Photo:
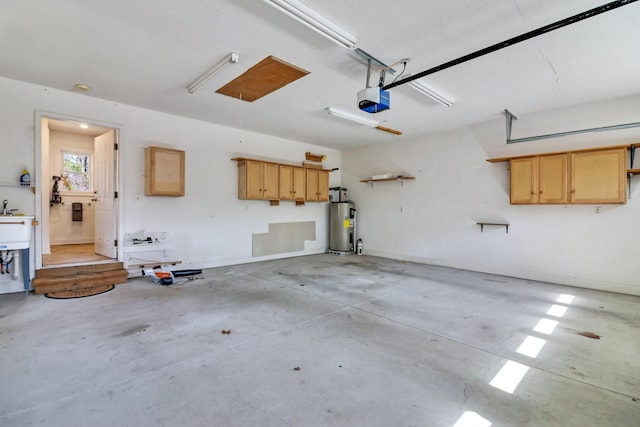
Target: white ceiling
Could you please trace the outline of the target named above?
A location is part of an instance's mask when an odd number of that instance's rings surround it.
[[[90,96],[338,149],[380,142],[411,140],[436,132],[497,118],[506,107],[516,115],[640,93],[640,2],[633,3],[423,78],[428,83],[456,100],[455,108],[444,108],[406,86],[391,89],[391,109],[373,116],[357,110],[356,93],[365,86],[366,64],[361,57],[337,45],[259,0],[54,0],[7,0],[0,3],[0,76],[75,92],[77,82],[91,86]],[[607,2],[603,0],[406,0],[395,2],[379,0],[302,0],[307,5],[358,37],[358,46],[387,64],[411,57],[406,71],[413,74]],[[212,92],[267,56],[272,55],[307,70],[310,74],[250,104]],[[380,121],[382,125],[403,131],[403,136],[395,136],[325,114],[324,108],[331,106]],[[239,52],[239,63],[228,66],[194,94],[187,93],[186,86],[230,52]]]

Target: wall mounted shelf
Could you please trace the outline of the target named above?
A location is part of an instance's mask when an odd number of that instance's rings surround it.
[[[359,182],[368,183],[369,183],[373,185],[378,182],[382,182],[397,181],[401,183],[401,185],[404,185],[404,181],[407,180],[414,180],[415,178],[416,177],[408,176],[396,176],[396,177],[377,179],[368,179],[362,180]]]
[[[506,235],[507,233],[508,235],[510,223],[498,223],[482,222],[478,222],[475,224],[480,225],[480,229],[482,233],[483,232],[484,226],[504,226],[506,230]]]
[[[36,191],[36,187],[31,185],[23,185],[20,183],[14,183],[0,182],[0,187],[20,188],[30,188],[33,194],[34,192],[34,195]]]
[[[173,241],[166,232],[145,232],[144,230],[134,233],[125,233],[125,239],[124,252],[125,258],[124,263],[126,268],[129,272],[131,277],[142,276],[144,268],[154,268],[160,266],[174,266],[183,262],[177,258],[175,251]]]

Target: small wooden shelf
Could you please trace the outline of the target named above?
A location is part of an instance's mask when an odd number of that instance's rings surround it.
[[[628,169],[627,172],[628,175],[636,175],[636,174],[640,175],[640,169],[636,168],[637,169]]]
[[[510,224],[508,223],[500,223],[482,222],[478,222],[475,224],[480,225],[480,229],[482,233],[483,232],[484,226],[504,226],[506,230],[506,234],[508,234]]]
[[[398,181],[402,183],[403,185],[405,180],[411,180],[415,179],[415,177],[409,176],[397,176],[395,177],[379,179],[368,179],[362,180],[359,182],[375,184],[377,182],[381,182]]]

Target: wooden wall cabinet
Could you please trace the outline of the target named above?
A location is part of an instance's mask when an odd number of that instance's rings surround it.
[[[555,153],[509,158],[489,159],[490,162],[510,161],[510,204],[617,204],[626,203],[627,175],[626,160],[627,146],[585,150],[562,153]]]
[[[565,154],[552,155],[540,156],[539,161],[539,203],[546,204],[565,204],[569,201],[568,190],[569,157]]]
[[[330,170],[276,163],[268,161],[250,159],[239,157],[231,159],[238,162],[238,199],[270,200],[272,205],[278,205],[280,200],[295,201],[296,205],[304,205],[306,201],[313,202],[329,202],[329,174]]]
[[[175,197],[184,196],[185,192],[185,152],[180,150],[149,146],[145,150],[145,195],[150,196],[170,196]]]
[[[510,159],[510,200],[511,204],[568,204],[568,184],[569,158],[567,154],[555,154],[551,155],[514,159]]]
[[[538,157],[529,157],[531,158],[510,159],[510,200],[511,204],[530,204],[537,203],[539,198],[538,169]]]
[[[571,203],[592,204],[626,203],[626,149],[616,149],[571,153]]]
[[[239,176],[238,187],[238,199],[279,200],[278,181],[278,165],[273,163],[250,160],[238,160],[238,167]]]
[[[324,202],[329,200],[329,170],[306,169],[306,201],[319,202]]]
[[[300,202],[304,202],[306,193],[306,182],[305,168],[287,165],[278,165],[279,169],[279,192],[280,200],[284,200]]]

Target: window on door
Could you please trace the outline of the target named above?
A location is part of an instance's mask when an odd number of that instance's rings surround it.
[[[91,167],[91,155],[87,153],[67,152],[62,152],[62,161],[61,190],[72,192],[92,192]]]

